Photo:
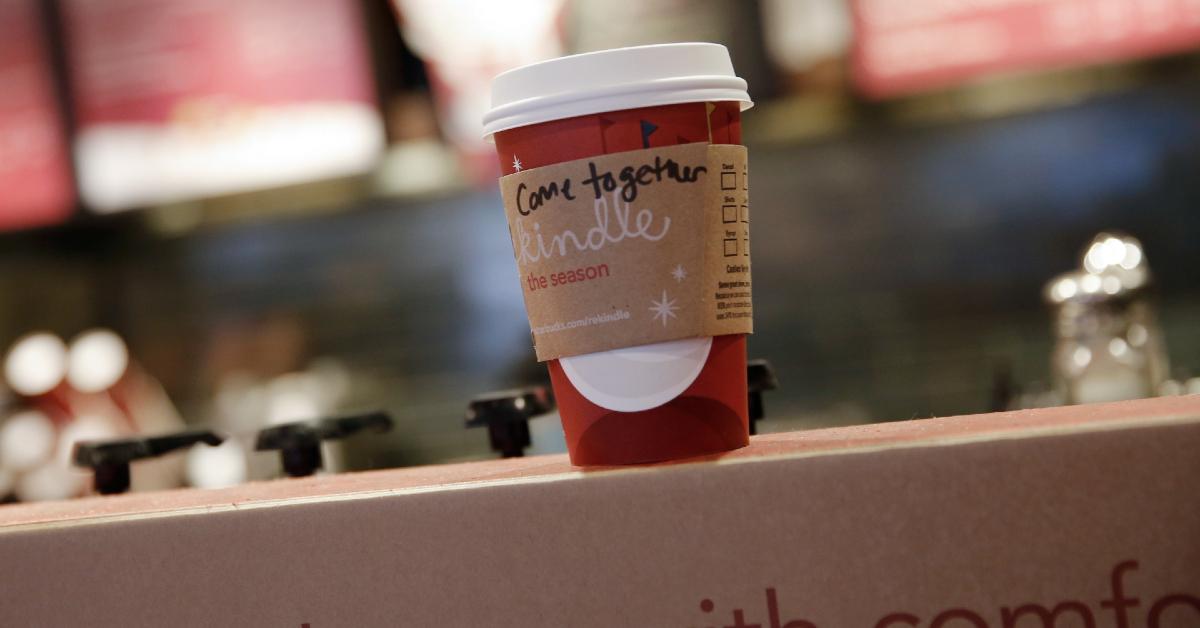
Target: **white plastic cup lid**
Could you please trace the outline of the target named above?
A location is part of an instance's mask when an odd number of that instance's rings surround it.
[[[648,410],[662,405],[677,397],[693,383],[702,371],[711,349],[713,338],[703,337],[657,343],[563,358],[559,360],[564,372],[571,383],[583,396],[596,405],[620,412],[634,412]]]
[[[518,127],[583,115],[643,107],[693,102],[740,101],[744,110],[752,106],[745,81],[736,75],[727,49],[722,45],[710,43],[675,43],[623,48],[566,56],[513,69],[496,76],[492,81],[491,108],[483,117],[485,138],[490,138],[494,133]]]

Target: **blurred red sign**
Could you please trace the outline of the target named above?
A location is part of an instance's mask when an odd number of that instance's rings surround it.
[[[62,0],[77,129],[75,147],[81,197],[90,209],[103,212],[359,173],[372,166],[383,143],[361,7],[356,0],[103,0]]]
[[[41,35],[42,31],[35,0],[0,0],[0,231],[58,223],[70,215],[74,195],[64,133],[53,89],[51,68]]]
[[[287,0],[172,0],[169,4],[155,0],[67,0],[64,5],[78,121],[82,127],[109,122],[154,122],[187,115],[186,101],[206,97],[258,104],[345,100],[374,102],[361,15],[354,3],[343,0],[308,0],[298,3]]]
[[[868,95],[881,97],[954,84],[974,77],[1010,70],[1071,66],[1140,57],[1189,49],[1200,44],[1200,0],[851,0],[856,34],[853,55],[854,75],[859,88]]]

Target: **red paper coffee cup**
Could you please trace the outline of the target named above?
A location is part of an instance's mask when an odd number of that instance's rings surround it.
[[[751,105],[743,80],[735,76],[726,48],[715,44],[671,44],[611,50],[562,58],[517,69],[498,76],[493,84],[493,107],[485,119],[486,132],[494,138],[503,174],[586,158],[641,149],[694,143],[741,144],[740,111]],[[629,464],[702,455],[735,449],[748,443],[745,336],[740,334],[683,339],[549,360],[548,364],[571,459],[577,465]]]

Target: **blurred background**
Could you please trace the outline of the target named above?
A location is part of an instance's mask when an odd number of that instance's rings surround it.
[[[353,469],[491,457],[486,432],[462,426],[467,400],[481,392],[545,381],[534,356],[497,186],[498,163],[479,133],[491,76],[510,67],[565,54],[647,43],[713,41],[726,44],[756,103],[742,123],[754,170],[756,322],[749,355],[771,360],[780,379],[761,432],[1200,391],[1200,0],[1003,0],[979,3],[932,0],[174,0],[0,0],[0,338],[5,381],[0,420],[0,494],[9,500],[57,499],[85,493],[87,475],[67,466],[72,442],[205,425],[244,435],[272,424],[381,408],[396,419],[391,433],[351,439],[327,467]],[[251,453],[252,442],[235,438],[219,447],[137,464],[133,490],[179,485],[216,486],[279,474],[278,461]],[[534,452],[563,451],[555,416],[532,425]]]

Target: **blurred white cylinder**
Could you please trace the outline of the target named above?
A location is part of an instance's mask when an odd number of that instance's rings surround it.
[[[20,476],[15,487],[16,497],[21,501],[27,502],[61,500],[73,497],[81,493],[86,483],[86,474],[74,471],[58,462],[52,460]]]
[[[72,342],[67,355],[66,379],[75,390],[88,393],[101,392],[115,385],[128,368],[129,357],[126,345],[116,333],[106,329],[93,329],[79,335]]]
[[[43,413],[35,411],[24,411],[12,415],[0,427],[0,467],[15,472],[21,472],[34,468],[51,458],[54,450],[56,437],[54,424]]]
[[[67,352],[66,346],[60,338],[47,332],[35,332],[18,339],[10,349],[6,357],[4,367],[6,380],[14,391],[24,396],[35,396],[44,394],[54,389],[62,380],[66,372]]]
[[[245,449],[240,442],[232,437],[215,447],[202,444],[195,445],[186,454],[186,474],[189,485],[200,488],[218,488],[236,485],[244,482],[247,478],[247,461]]]

